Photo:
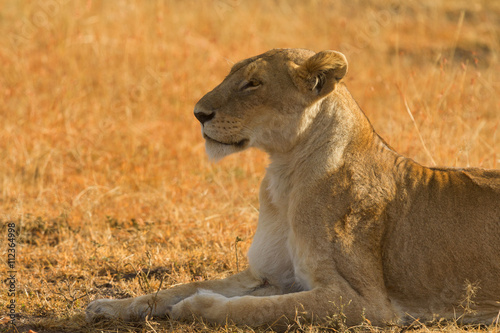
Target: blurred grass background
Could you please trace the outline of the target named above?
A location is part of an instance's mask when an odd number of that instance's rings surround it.
[[[264,154],[253,149],[227,158],[215,166],[207,160],[199,126],[191,111],[197,100],[221,81],[235,62],[274,48],[300,47],[315,50],[333,49],[346,53],[350,67],[345,82],[378,131],[397,151],[426,165],[469,166],[499,168],[499,109],[500,1],[365,0],[257,1],[230,0],[184,1],[0,0],[0,219],[3,229],[0,251],[6,259],[6,221],[17,223],[17,293],[18,327],[40,331],[148,331],[186,331],[239,330],[230,326],[217,328],[200,324],[174,324],[161,321],[132,326],[114,324],[97,328],[84,323],[82,313],[88,302],[94,298],[135,296],[179,283],[226,276],[246,266],[244,255],[251,241],[258,214],[258,188],[268,160]],[[0,293],[0,309],[4,309],[9,299],[4,292]],[[7,266],[0,266],[3,277]]]

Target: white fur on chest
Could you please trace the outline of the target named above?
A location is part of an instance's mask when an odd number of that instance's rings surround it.
[[[272,204],[276,206],[280,211],[286,215],[288,210],[289,200],[290,191],[292,187],[292,171],[287,166],[285,161],[281,162],[273,162],[268,168],[267,173],[268,183],[267,190],[269,194]],[[287,218],[284,215],[283,218]]]
[[[268,184],[266,191],[271,202],[261,202],[261,208],[259,216],[259,221],[252,245],[251,246],[248,255],[251,270],[258,276],[267,280],[272,284],[280,286],[284,292],[291,292],[305,290],[310,286],[307,280],[307,274],[302,274],[301,263],[307,258],[300,258],[301,251],[295,247],[295,237],[290,226],[289,194],[291,189],[291,185],[286,172],[278,172],[279,177],[274,177],[271,171],[280,171],[275,169],[273,170],[268,170],[267,178]]]

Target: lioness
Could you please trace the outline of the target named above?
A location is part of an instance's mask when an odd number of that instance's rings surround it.
[[[479,288],[470,305],[476,312],[467,314],[462,320],[491,324],[500,312],[500,172],[476,169],[428,168],[398,154],[378,135],[341,81],[347,71],[347,60],[341,53],[333,51],[314,52],[301,49],[279,49],[235,63],[225,80],[196,104],[194,114],[200,122],[208,156],[215,160],[250,147],[260,148],[270,155],[270,164],[260,189],[260,213],[256,233],[248,255],[249,266],[245,271],[221,280],[189,283],[140,297],[117,300],[102,299],[93,301],[87,308],[87,318],[91,320],[101,317],[116,317],[128,320],[154,316],[168,316],[173,319],[187,319],[195,316],[214,323],[232,322],[252,326],[284,324],[299,317],[320,322],[342,317],[349,326],[368,320],[375,325],[432,319],[436,316],[453,319],[465,312],[460,308],[467,282]]]

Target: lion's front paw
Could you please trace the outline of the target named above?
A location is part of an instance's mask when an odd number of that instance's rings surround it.
[[[87,307],[85,311],[86,313],[86,319],[88,322],[92,322],[107,318],[108,319],[119,318],[119,311],[117,311],[116,300],[106,299],[99,299],[91,302]]]
[[[144,318],[147,314],[147,306],[142,306],[133,298],[127,299],[100,299],[92,301],[88,306],[86,310],[86,318],[88,322],[97,321],[104,319],[119,319],[128,321],[145,319]]]
[[[228,312],[227,310],[228,298],[218,294],[209,291],[201,290],[196,294],[187,298],[171,307],[168,312],[169,316],[173,319],[188,319],[193,316],[206,319],[206,320],[217,323],[223,323],[226,321]]]

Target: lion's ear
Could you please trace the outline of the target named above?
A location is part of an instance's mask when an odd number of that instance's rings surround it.
[[[344,77],[347,72],[347,61],[344,55],[339,52],[326,50],[328,51],[322,51],[310,57],[302,65],[290,64],[290,70],[293,81],[297,88],[305,92],[312,92],[317,98],[322,97],[330,93],[334,88],[336,83],[340,81]]]

